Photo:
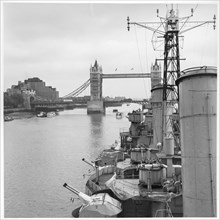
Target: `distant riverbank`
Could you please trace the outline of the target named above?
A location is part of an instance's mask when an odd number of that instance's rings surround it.
[[[22,108],[15,108],[13,109],[4,109],[4,113],[5,117],[7,115],[13,118],[13,119],[17,119],[30,118],[35,116],[37,114],[33,111]]]

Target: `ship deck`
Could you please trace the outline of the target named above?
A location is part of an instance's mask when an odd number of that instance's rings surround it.
[[[127,177],[122,173],[128,170],[136,170],[138,164],[132,164],[130,158],[127,158],[123,161],[121,161],[117,163],[117,178],[112,178],[112,176],[114,175],[114,171],[113,166],[111,170],[106,167],[107,168],[104,168],[102,173],[98,178],[99,186],[103,189],[110,187],[109,188],[114,192],[120,197],[124,199],[139,197],[155,200],[166,201],[170,199],[170,195],[168,192],[164,192],[163,189],[162,185],[152,185],[150,189],[147,185],[142,182],[140,183],[140,179],[133,176],[132,177],[132,178]],[[113,182],[109,184],[112,186],[106,186],[106,182],[111,179],[111,177]],[[95,183],[97,182],[95,176],[91,180]]]
[[[123,195],[124,198],[128,198],[140,196],[143,198],[149,198],[157,200],[165,201],[169,199],[170,198],[170,194],[166,192],[164,192],[162,187],[153,187],[150,189],[145,185],[140,184],[139,179],[116,179],[114,183],[114,190],[117,191],[118,194]]]
[[[105,185],[105,182],[109,180],[113,175],[113,173],[109,174],[104,174],[100,176],[99,177],[99,183],[103,185],[104,183]]]

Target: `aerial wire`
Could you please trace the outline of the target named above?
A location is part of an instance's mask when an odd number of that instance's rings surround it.
[[[198,6],[198,5],[197,3],[194,9],[194,14],[196,10]]]
[[[142,63],[141,60],[140,51],[139,47],[137,34],[136,29],[136,25],[134,29],[135,29],[136,44],[137,44],[138,54],[140,65],[142,75],[143,73]],[[147,95],[147,93],[146,86],[143,78],[144,89],[146,97]]]
[[[148,58],[147,41],[148,43],[147,38],[147,36],[146,31],[147,31],[145,28],[145,42],[146,44],[145,48],[146,62],[147,71],[149,71]],[[147,82],[148,88],[150,88],[149,81],[148,79]],[[147,91],[145,87],[146,98],[147,96]]]
[[[204,55],[204,50],[205,52],[207,48],[207,44],[205,44],[205,45],[201,47],[201,53],[200,62],[200,66],[201,66],[203,61]],[[204,33],[203,37],[204,35],[207,40],[208,25],[209,24],[206,25],[205,34]],[[206,40],[203,42],[208,42]]]

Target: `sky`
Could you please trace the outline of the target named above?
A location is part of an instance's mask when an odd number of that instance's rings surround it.
[[[45,82],[47,86],[52,86],[58,90],[60,97],[65,96],[76,89],[89,79],[90,71],[90,66],[95,64],[95,59],[103,69],[103,74],[112,73],[150,73],[151,66],[155,61],[156,58],[163,58],[163,44],[159,49],[161,51],[154,51],[151,43],[152,37],[155,39],[152,31],[132,25],[129,32],[127,30],[127,16],[129,16],[131,22],[160,22],[155,10],[159,9],[159,15],[165,17],[166,11],[170,4],[163,2],[156,4],[148,1],[140,3],[133,2],[107,3],[103,2],[95,3],[77,3],[73,1],[68,3],[58,2],[12,2],[8,1],[2,3],[2,27],[1,27],[3,67],[2,75],[3,81],[3,90],[5,91],[13,85],[17,85],[19,81],[34,77],[38,77]],[[218,29],[213,31],[213,25],[209,24],[192,30],[183,34],[185,40],[180,40],[181,49],[180,54],[181,58],[186,58],[186,60],[181,62],[181,70],[191,67],[200,66],[217,66],[217,48],[218,44],[217,39]],[[103,96],[123,96],[131,98],[150,98],[150,79],[104,79],[103,86]],[[190,1],[190,4],[186,2],[174,4],[174,8],[178,7],[180,17],[190,16],[191,12],[191,8],[194,8],[194,15],[190,21],[201,21],[212,20],[215,13],[218,17],[216,1],[211,3],[207,2]],[[90,94],[90,90],[88,89],[81,94],[82,96]]]

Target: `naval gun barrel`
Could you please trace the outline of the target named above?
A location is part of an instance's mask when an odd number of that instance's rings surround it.
[[[85,194],[70,186],[66,183],[65,182],[63,186],[78,196],[83,203],[84,204],[89,204],[92,200],[93,199],[89,196]]]
[[[75,194],[79,196],[80,191],[79,191],[76,189],[70,186],[66,183],[64,183],[63,187],[67,188],[69,190]]]
[[[95,170],[95,164],[93,164],[89,162],[84,158],[81,160],[83,161],[94,168]]]

